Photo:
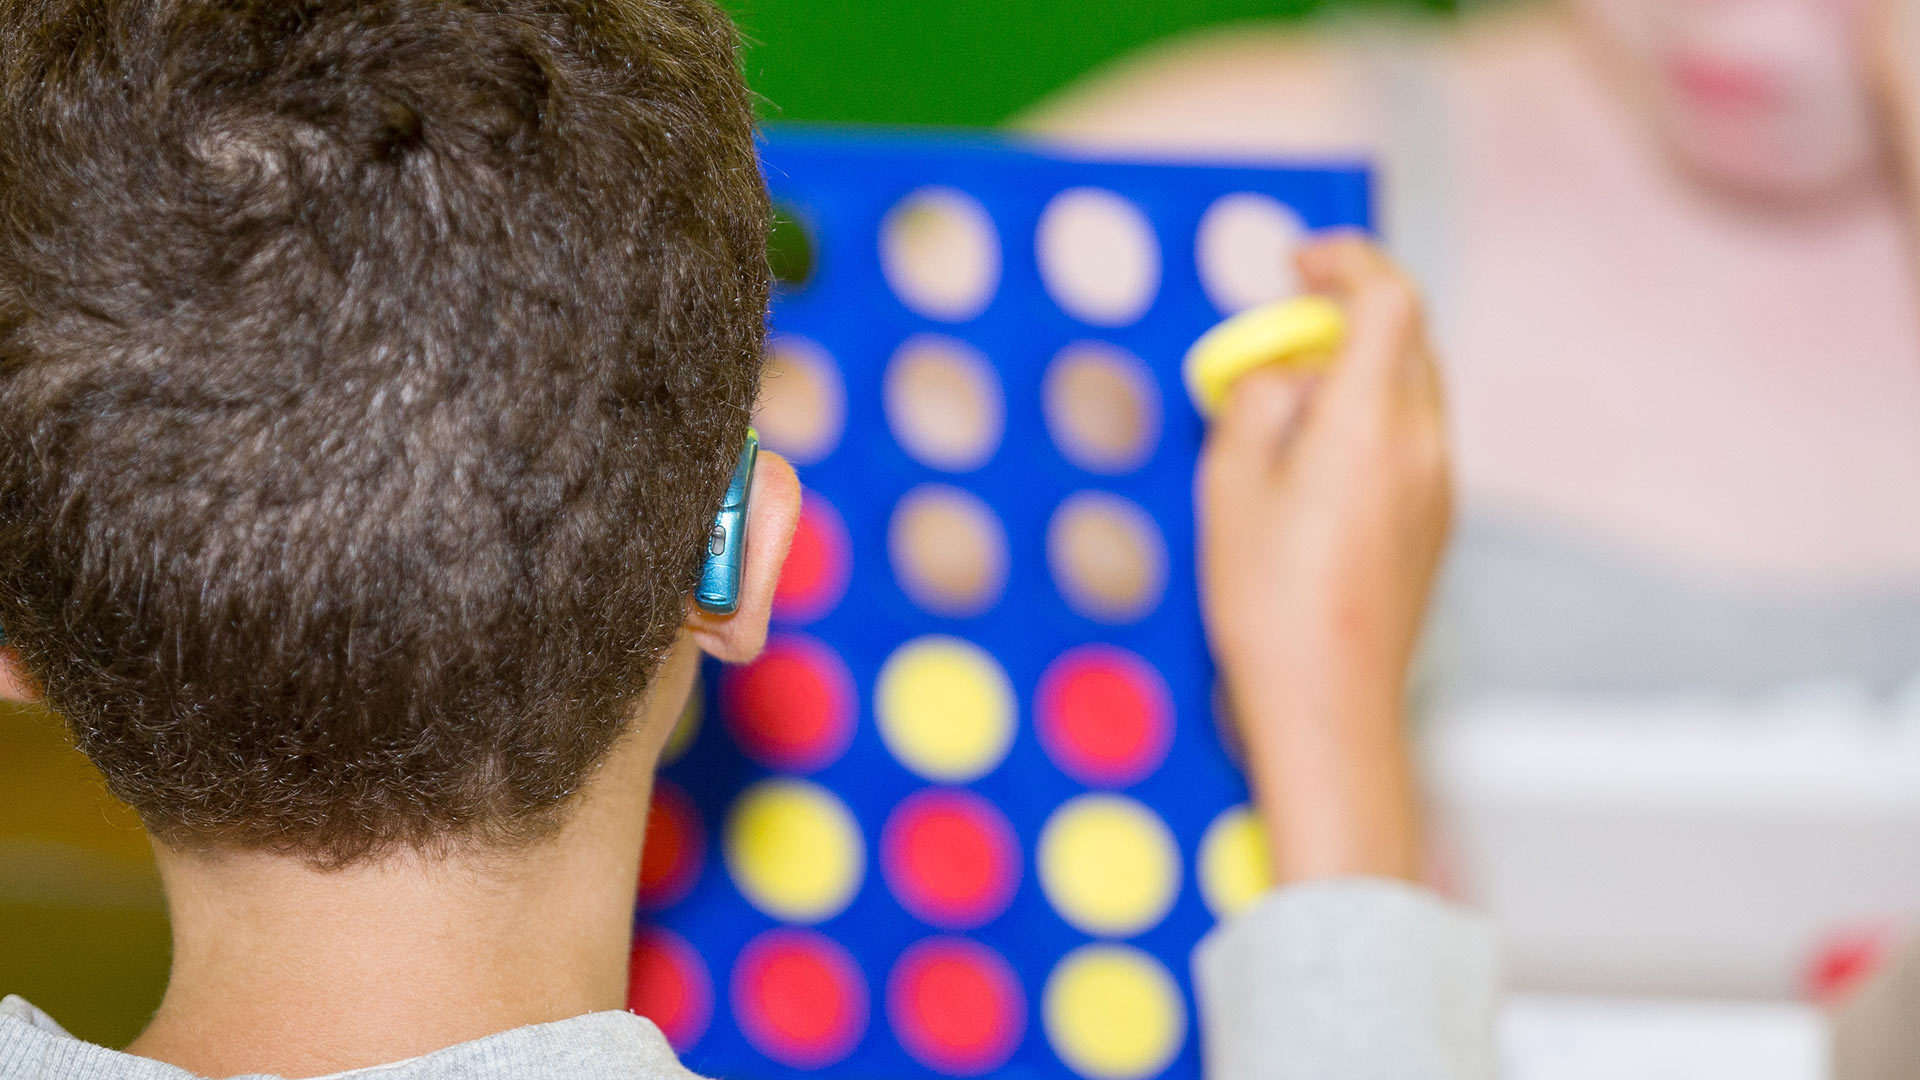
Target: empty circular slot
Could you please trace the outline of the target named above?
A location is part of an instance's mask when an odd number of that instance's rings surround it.
[[[1201,218],[1196,239],[1197,270],[1208,297],[1221,312],[1231,314],[1256,305],[1296,295],[1301,289],[1292,261],[1309,230],[1293,209],[1267,195],[1245,192],[1224,196],[1213,203]]]
[[[896,506],[889,526],[888,549],[897,579],[914,602],[931,613],[951,617],[966,617],[984,612],[997,602],[1005,585],[1008,568],[1008,543],[1000,520],[984,502],[965,491],[945,485],[924,485],[906,494]]]
[[[759,396],[753,419],[763,444],[800,464],[814,464],[826,457],[837,445],[845,425],[845,394],[838,368],[825,350],[808,339],[783,335],[768,344]]]
[[[1105,492],[1082,492],[1064,501],[1050,522],[1047,541],[1049,566],[1065,600],[1079,613],[1094,620],[1113,623],[1136,621],[1157,607],[1166,583],[1166,551],[1157,526],[1148,514],[1132,502]]]
[[[918,335],[903,344],[888,364],[883,392],[885,412],[896,439],[913,457],[932,467],[952,471],[967,471],[984,464],[997,448],[1004,429],[1004,404],[999,379],[987,359],[975,349],[959,341],[939,335]]]
[[[785,203],[774,203],[768,246],[769,267],[777,288],[793,291],[804,287],[813,277],[816,264],[816,252],[810,232],[796,210]]]
[[[882,270],[891,288],[907,307],[927,317],[954,322],[969,320],[984,310],[994,295],[1000,278],[1001,248],[991,217],[978,201],[954,188],[927,187],[909,194],[890,210],[881,224],[880,249]]]
[[[1159,394],[1144,364],[1127,351],[1103,343],[1085,342],[1067,346],[1048,367],[1043,384],[1044,411],[1048,428],[1063,455],[1081,468],[1104,473],[1123,473],[1138,467],[1149,457],[1159,437],[1161,418]]]
[[[1036,239],[1038,264],[1048,292],[1065,311],[1082,321],[1100,326],[1122,326],[1136,321],[1152,303],[1161,277],[1161,256],[1157,238],[1146,216],[1131,202],[1109,190],[1077,187],[1053,197],[1040,217]]]

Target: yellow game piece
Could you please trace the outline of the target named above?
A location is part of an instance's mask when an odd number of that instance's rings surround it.
[[[1172,907],[1180,883],[1180,856],[1172,832],[1157,815],[1136,801],[1119,795],[1097,793],[1078,796],[1059,807],[1043,827],[1037,851],[1037,868],[1043,892],[1062,917],[1079,929],[1098,936],[1127,937],[1157,925]]]
[[[876,685],[875,718],[884,743],[899,761],[918,775],[937,782],[960,783],[974,780],[992,770],[1005,757],[1014,737],[1016,706],[1012,685],[998,663],[986,651],[962,639],[928,635],[900,647],[883,666]]]
[[[1225,919],[1246,909],[1270,888],[1272,884],[1263,825],[1244,803],[1220,814],[1203,834],[1198,854],[1198,881],[1203,900],[1217,919]]]
[[[1324,297],[1305,296],[1255,307],[1222,322],[1202,336],[1188,351],[1183,370],[1191,399],[1203,415],[1213,414],[1233,383],[1255,368],[1278,364],[1309,371],[1326,368],[1345,340],[1346,320],[1338,305]]]
[[[1049,978],[1043,991],[1042,1020],[1048,1039],[1064,1064],[1091,1080],[1139,1080],[1159,1074],[1174,1060],[1185,1038],[1186,1015],[1178,987],[1164,967],[1141,950],[1122,945],[1097,944],[1080,947],[1063,958]]]
[[[856,819],[840,800],[817,784],[791,779],[772,779],[759,782],[742,793],[734,805],[726,828],[725,861],[741,893],[755,906],[774,918],[793,923],[815,923],[836,915],[848,905],[861,884],[865,859],[864,845]]]

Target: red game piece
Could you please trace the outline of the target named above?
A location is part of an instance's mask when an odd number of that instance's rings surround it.
[[[684,1050],[698,1040],[705,1031],[712,1014],[712,984],[698,951],[682,938],[665,930],[648,928],[636,934],[630,958],[628,1009],[653,1021],[677,1050]]]
[[[673,905],[683,899],[697,881],[705,851],[705,833],[697,808],[685,791],[670,781],[659,778],[655,784],[647,821],[639,877],[638,905],[645,910],[657,910]]]
[[[845,593],[851,574],[851,547],[846,526],[837,511],[821,496],[809,490],[804,494],[799,518],[775,593],[774,615],[787,622],[809,622],[820,617],[837,605]]]
[[[927,789],[908,797],[892,812],[881,832],[880,853],[882,873],[895,895],[912,914],[933,925],[950,929],[979,927],[1004,912],[1017,887],[1021,862],[1017,837],[1007,819],[986,799],[962,789]]]
[[[1026,1008],[1018,977],[1004,958],[984,945],[961,938],[937,938],[920,942],[904,952],[888,977],[887,1006],[891,1027],[910,1056],[928,1067],[949,1075],[974,1076],[990,1072],[1006,1064],[1024,1036]]]
[[[850,1053],[865,1031],[869,1010],[866,985],[857,965],[847,950],[823,935],[812,931],[784,928],[763,933],[743,948],[733,971],[732,996],[735,1018],[744,1037],[767,1057],[795,1068],[814,1069],[836,1064]]]
[[[1043,673],[1036,695],[1036,720],[1039,739],[1051,759],[1069,776],[1091,786],[1124,787],[1147,777],[1164,761],[1173,740],[1173,712],[1168,687],[1155,669],[1131,652],[1108,645],[1086,645],[1064,653]]]
[[[758,661],[726,672],[721,685],[723,713],[732,736],[746,754],[768,767],[795,772],[810,772],[833,762],[845,751],[854,734],[855,694],[853,680],[835,651],[811,638],[787,633],[771,639]]]

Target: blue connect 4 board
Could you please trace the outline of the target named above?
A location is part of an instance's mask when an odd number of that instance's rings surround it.
[[[776,290],[762,438],[798,463],[808,499],[764,659],[743,669],[713,669],[669,750],[650,821],[633,966],[632,1005],[657,1021],[695,1071],[727,1077],[1004,1075],[1115,1080],[1200,1074],[1188,955],[1206,930],[1262,888],[1258,836],[1231,753],[1220,736],[1194,586],[1191,473],[1204,431],[1182,390],[1178,364],[1191,341],[1251,296],[1207,260],[1287,232],[1369,224],[1369,175],[1360,167],[1197,167],[1090,160],[972,137],[780,129],[765,139],[764,166],[774,197],[811,244],[806,278]]]

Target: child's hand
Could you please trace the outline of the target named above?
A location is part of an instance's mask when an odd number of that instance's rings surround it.
[[[1357,236],[1317,244],[1298,259],[1305,282],[1343,304],[1351,327],[1338,364],[1317,379],[1268,368],[1242,378],[1217,416],[1198,475],[1200,574],[1207,629],[1246,748],[1248,770],[1267,826],[1279,882],[1348,874],[1415,877],[1418,844],[1413,785],[1401,719],[1407,673],[1449,524],[1450,490],[1440,390],[1414,287],[1385,256]]]

